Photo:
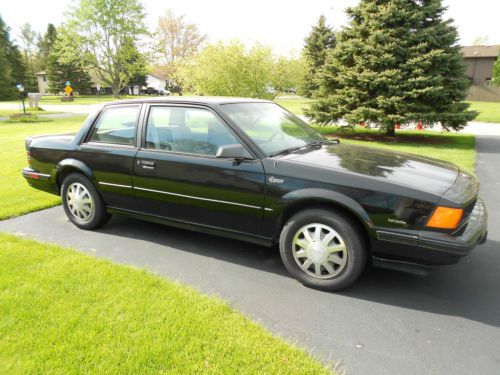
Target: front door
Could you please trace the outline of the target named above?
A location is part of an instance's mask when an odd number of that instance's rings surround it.
[[[145,123],[143,147],[138,151],[133,169],[133,184],[138,207],[141,211],[166,218],[256,235],[260,235],[263,211],[265,178],[262,165],[259,159],[240,162],[214,157],[220,145],[241,143],[237,137],[213,111],[205,107],[174,105],[151,105]]]

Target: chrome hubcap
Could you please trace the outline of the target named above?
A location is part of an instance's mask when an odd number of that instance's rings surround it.
[[[326,225],[317,223],[313,223],[302,227],[296,233],[292,242],[292,250],[295,261],[304,272],[314,277],[324,279],[335,277],[344,269],[347,263],[348,253],[347,247],[339,234],[332,228]]]
[[[66,201],[69,209],[73,216],[79,220],[85,222],[91,220],[94,213],[94,203],[92,198],[89,192],[86,187],[82,184],[78,182],[74,182],[68,187],[66,195]]]

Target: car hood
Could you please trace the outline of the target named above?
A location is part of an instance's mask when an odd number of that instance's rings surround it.
[[[322,147],[314,150],[308,149],[298,153],[291,154],[286,158],[291,162],[308,164],[330,169],[368,176],[406,186],[441,196],[452,186],[457,178],[459,169],[456,165],[446,162],[420,156],[360,146],[341,144],[336,144]]]

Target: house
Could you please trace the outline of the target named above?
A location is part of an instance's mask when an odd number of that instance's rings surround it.
[[[157,90],[165,90],[167,84],[167,80],[163,78],[158,76],[159,75],[148,74],[146,77],[147,86],[153,88]]]
[[[466,46],[462,48],[462,51],[466,65],[466,75],[470,80],[472,85],[483,86],[490,86],[492,77],[493,66],[500,52],[500,45],[493,45],[489,46]]]
[[[47,77],[47,75],[45,71],[41,71],[35,74],[37,78],[38,88],[38,92],[42,94],[48,94],[49,92],[49,83]]]

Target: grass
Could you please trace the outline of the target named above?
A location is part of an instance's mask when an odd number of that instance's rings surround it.
[[[192,374],[196,373],[291,374],[313,374],[330,373],[330,369],[325,367],[305,352],[273,336],[257,324],[252,322],[219,299],[202,295],[194,290],[135,268],[117,265],[66,249],[0,233],[0,336],[0,372],[5,374],[36,373],[59,373],[63,374],[90,373],[146,373]]]
[[[303,115],[303,112],[304,108],[308,106],[308,104],[312,102],[314,100],[300,97],[295,97],[297,98],[279,98],[274,100],[274,102],[280,105],[289,111],[297,115]]]
[[[4,122],[0,122],[0,172],[0,200],[2,203],[0,206],[0,220],[56,205],[60,203],[60,199],[56,196],[42,192],[30,187],[21,175],[22,168],[27,166],[26,153],[24,143],[25,136],[32,135],[63,133],[79,129],[83,121],[84,117],[72,117],[61,119],[52,119],[49,121],[28,124],[24,123],[11,124]]]
[[[479,114],[475,121],[488,122],[500,123],[500,102],[482,102],[477,101],[473,102],[469,102],[471,105],[470,109],[475,110],[479,112]]]
[[[118,99],[115,98],[111,95],[98,95],[100,96],[93,95],[89,95],[75,96],[74,101],[70,102],[61,102],[61,96],[53,95],[43,95],[39,102],[40,107],[41,106],[49,104],[50,105],[62,105],[60,106],[69,105],[88,105],[102,103],[123,99],[145,97],[144,95],[138,96],[123,95]],[[5,102],[8,103],[21,103],[19,102]]]
[[[332,126],[314,126],[315,129],[321,133],[330,136],[340,138],[342,143],[353,144],[386,149],[401,152],[410,153],[437,159],[445,160],[456,164],[465,170],[473,173],[476,158],[475,139],[474,135],[460,134],[451,134],[428,131],[408,131],[400,132],[395,139],[380,137],[380,133],[376,130],[355,127],[353,130],[342,130],[341,128]]]
[[[7,117],[13,114],[19,114],[23,113],[22,108],[21,106],[21,109],[17,110],[4,110],[0,109],[0,117]],[[59,113],[61,112],[50,111],[31,109],[27,108],[27,112],[34,114],[42,115]]]

